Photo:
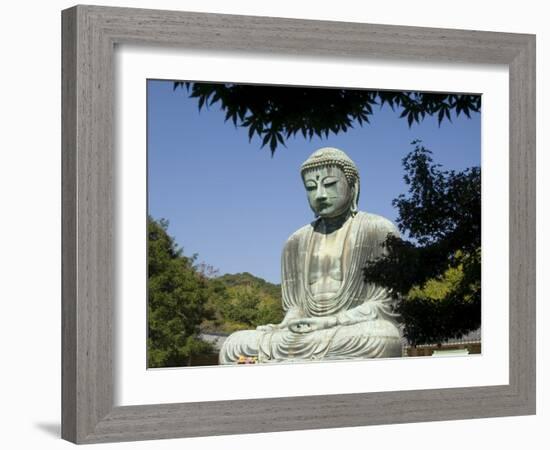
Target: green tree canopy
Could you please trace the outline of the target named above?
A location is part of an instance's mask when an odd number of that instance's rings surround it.
[[[300,133],[310,140],[313,136],[326,137],[331,133],[345,132],[356,123],[360,126],[369,123],[375,107],[387,105],[391,108],[399,110],[400,117],[405,118],[410,126],[414,123],[418,123],[427,116],[437,117],[438,122],[451,119],[453,111],[456,116],[462,113],[469,117],[472,112],[480,112],[481,96],[477,95],[350,89],[254,85],[227,83],[200,83],[179,81],[174,83],[174,88],[187,88],[190,97],[197,99],[199,109],[219,103],[227,121],[232,121],[234,125],[247,128],[250,140],[256,134],[262,141],[262,147],[268,145],[273,155],[279,144],[284,145],[287,139]]]
[[[227,274],[210,280],[211,286],[217,286],[218,296],[212,296],[212,306],[215,311],[216,320],[203,323],[204,328],[213,331],[229,333],[237,330],[252,329],[259,325],[270,323],[279,323],[282,319],[284,314],[282,308],[280,285],[272,284],[247,272],[235,274]]]
[[[386,242],[388,255],[368,265],[365,270],[365,278],[391,288],[393,293],[401,299],[398,309],[402,316],[405,334],[412,343],[433,343],[460,336],[479,327],[481,319],[481,175],[480,167],[473,167],[459,172],[442,170],[440,166],[433,163],[431,152],[418,141],[414,141],[415,149],[404,158],[405,181],[409,188],[408,194],[399,196],[393,203],[398,211],[397,223],[401,232],[407,235],[411,240],[389,237]]]
[[[212,314],[207,305],[209,292],[207,280],[194,267],[195,257],[186,257],[167,232],[168,222],[164,220],[156,221],[148,217],[148,325],[147,350],[148,367],[169,367],[190,365],[193,356],[213,352],[212,346],[198,338],[200,324]]]

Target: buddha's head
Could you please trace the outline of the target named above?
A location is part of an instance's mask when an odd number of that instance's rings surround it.
[[[329,147],[325,147],[315,151],[301,166],[301,174],[307,193],[310,206],[317,217],[326,218],[333,218],[348,213],[354,215],[358,212],[359,186],[359,174],[355,163],[341,150]]]

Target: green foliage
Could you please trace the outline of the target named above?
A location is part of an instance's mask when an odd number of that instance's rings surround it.
[[[225,274],[217,279],[227,287],[241,286],[244,285],[258,288],[263,293],[272,297],[280,302],[281,302],[281,288],[280,284],[274,284],[253,275],[247,272],[232,274]]]
[[[203,263],[196,263],[197,256],[186,257],[167,232],[168,222],[164,220],[156,221],[148,217],[148,334],[147,347],[148,367],[174,367],[192,364],[193,357],[215,352],[213,345],[198,338],[199,332],[231,332],[242,329],[251,329],[261,324],[281,322],[283,316],[280,287],[248,273],[218,276],[216,271],[210,266]]]
[[[239,328],[252,328],[257,322],[259,314],[260,294],[259,289],[247,286],[236,286],[228,289],[229,295],[229,301],[224,305],[223,310],[224,315],[227,320],[233,323],[241,325]]]
[[[475,257],[458,253],[456,257],[457,266],[451,266],[439,277],[427,280],[422,287],[414,286],[404,298],[398,309],[404,319],[408,339],[414,343],[439,343],[450,338],[459,338],[469,332],[479,328],[481,314],[480,305],[481,287],[479,274],[470,274],[464,269],[465,265],[471,265],[473,261],[479,268],[480,258],[480,251]]]
[[[194,268],[195,257],[186,257],[167,233],[168,222],[164,220],[156,221],[149,217],[148,222],[148,330],[147,349],[148,367],[162,367],[190,365],[192,356],[213,351],[211,345],[198,339],[199,326],[204,319],[213,315],[207,305],[209,292],[207,280]]]
[[[190,98],[197,98],[199,109],[219,103],[226,121],[230,120],[234,125],[247,128],[250,140],[256,134],[262,141],[262,147],[269,145],[272,155],[280,143],[285,146],[285,140],[300,133],[306,138],[327,136],[331,133],[345,132],[356,124],[360,126],[369,123],[375,107],[386,105],[400,112],[400,117],[406,118],[409,127],[429,116],[436,117],[439,124],[445,120],[451,120],[453,110],[457,117],[462,113],[469,117],[474,112],[480,112],[481,96],[477,95],[424,93],[416,92],[388,91],[349,89],[324,89],[301,87],[250,85],[227,83],[209,83],[175,82],[173,88],[184,87],[190,92]]]
[[[433,163],[431,152],[421,145],[420,141],[414,141],[415,149],[404,158],[405,181],[409,186],[408,195],[401,195],[393,202],[399,213],[397,222],[401,232],[408,234],[412,241],[389,236],[386,242],[388,255],[365,267],[365,278],[391,288],[396,297],[400,298],[398,309],[404,324],[404,333],[412,344],[425,343],[439,343],[447,339],[458,337],[480,327],[481,317],[481,175],[479,167],[473,167],[460,172],[441,170],[440,166]]]
[[[279,323],[283,317],[280,285],[276,285],[254,276],[249,273],[242,273],[238,274],[226,274],[213,280],[221,293],[213,300],[213,307],[216,312],[217,321],[202,324],[212,331],[219,331],[229,333],[237,330],[252,329],[259,325],[270,323]]]
[[[457,266],[459,267],[451,267],[445,271],[442,277],[427,280],[422,287],[418,286],[414,286],[408,293],[408,300],[414,300],[424,298],[436,302],[443,300],[452,292],[458,288],[464,276],[462,265]]]

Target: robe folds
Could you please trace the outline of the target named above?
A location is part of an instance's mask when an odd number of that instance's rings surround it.
[[[352,219],[346,235],[341,259],[343,278],[338,291],[327,299],[314,299],[309,290],[309,266],[312,250],[312,237],[315,232],[315,222],[301,228],[290,237],[284,247],[282,258],[282,303],[286,313],[298,318],[323,317],[336,317],[336,326],[306,333],[296,333],[285,327],[274,327],[268,330],[246,330],[233,333],[224,342],[220,352],[220,364],[234,364],[242,357],[256,357],[259,363],[284,362],[300,362],[316,360],[329,360],[401,356],[401,339],[397,321],[397,315],[393,312],[394,300],[387,289],[364,280],[363,269],[368,261],[372,261],[383,255],[385,251],[383,244],[389,234],[399,235],[397,229],[389,220],[374,214],[359,212]]]

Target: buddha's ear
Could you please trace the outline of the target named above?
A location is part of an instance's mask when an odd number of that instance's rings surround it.
[[[356,180],[351,187],[351,191],[352,195],[350,196],[352,197],[351,202],[351,212],[354,216],[358,211],[359,187],[359,182],[360,181]]]

